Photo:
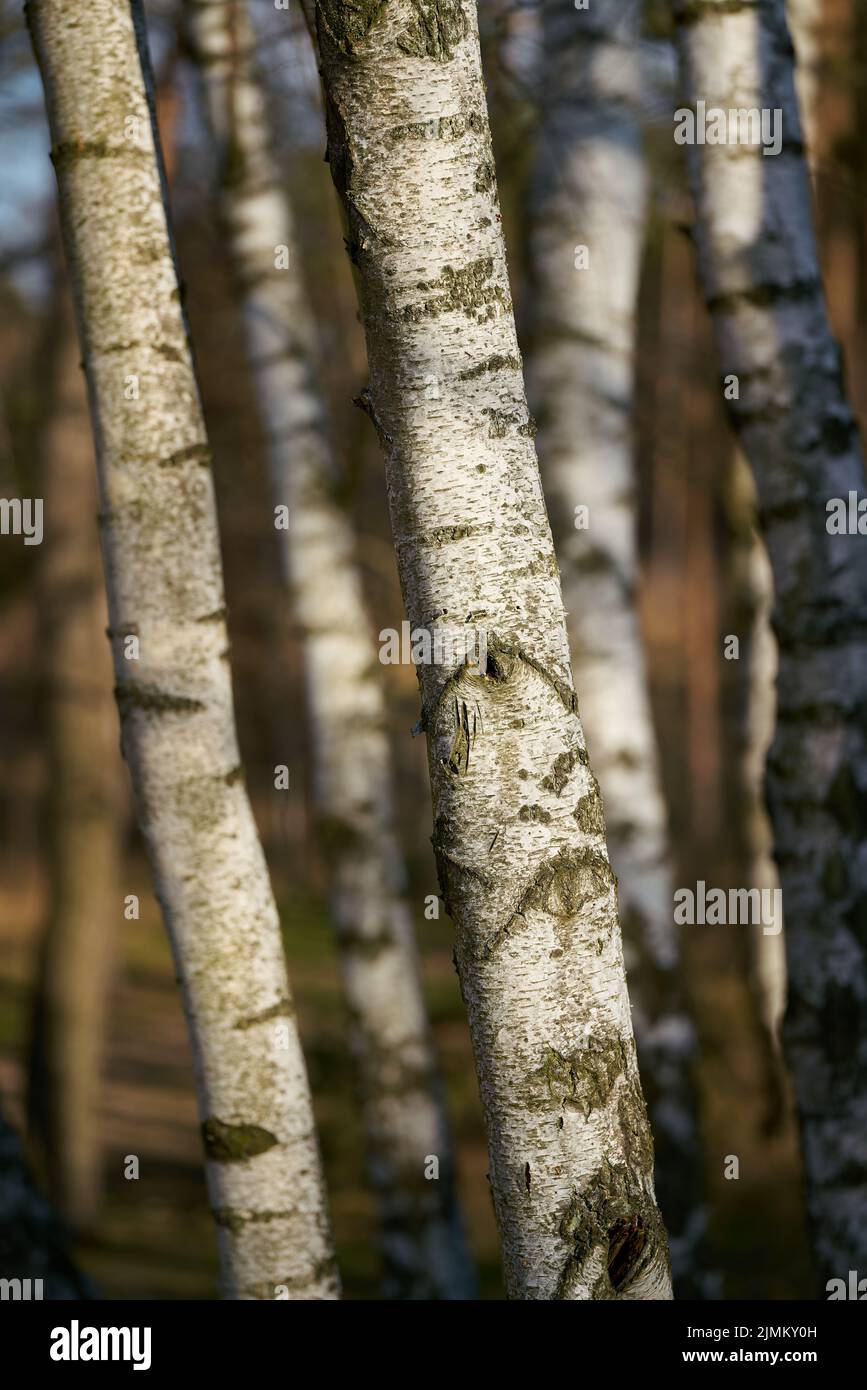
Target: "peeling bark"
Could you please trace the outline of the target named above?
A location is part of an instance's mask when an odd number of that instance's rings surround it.
[[[131,767],[135,804],[175,956],[194,1052],[201,1119],[207,1135],[216,1124],[268,1134],[273,1142],[230,1155],[206,1142],[206,1170],[212,1207],[217,1214],[224,1294],[234,1298],[274,1298],[280,1285],[296,1298],[336,1298],[337,1288],[307,1077],[293,1017],[268,1021],[267,1010],[290,999],[276,908],[240,768],[232,701],[218,532],[208,449],[168,226],[142,6],[98,0],[73,8],[59,0],[30,0],[26,13],[45,89],[65,240],[97,449],[103,549],[124,755]],[[138,638],[139,659],[126,659],[125,638]],[[230,1225],[219,1220],[226,1209],[235,1213]]]
[[[316,8],[331,171],[346,214],[348,252],[355,268],[370,367],[369,408],[383,446],[392,526],[407,616],[414,627],[446,625],[471,638],[482,627],[488,640],[485,664],[455,658],[419,666],[423,726],[427,734],[434,818],[433,842],[443,895],[456,929],[455,958],[469,1019],[488,1136],[492,1186],[509,1296],[524,1299],[646,1299],[671,1297],[666,1239],[653,1193],[652,1146],[639,1082],[623,966],[615,883],[605,848],[600,801],[578,717],[557,567],[541,489],[517,346],[495,179],[479,174],[493,165],[474,5],[446,0],[420,6],[401,0],[352,8],[325,0]]]
[[[775,586],[774,628],[779,646],[777,730],[768,761],[767,786],[785,910],[789,990],[784,1036],[799,1112],[815,1259],[821,1281],[867,1265],[867,980],[864,907],[867,900],[867,643],[867,552],[862,535],[828,533],[827,502],[865,491],[864,463],[858,430],[846,397],[840,353],[829,327],[812,224],[810,186],[795,95],[792,54],[782,0],[762,0],[734,7],[722,0],[678,0],[676,6],[683,98],[716,106],[781,109],[783,141],[778,156],[764,156],[760,147],[698,144],[687,150],[697,209],[696,234],[700,274],[715,329],[722,370],[739,378],[739,398],[730,402],[732,421],[756,476],[761,526],[767,543]]]
[[[426,1014],[394,818],[392,774],[381,673],[355,560],[351,518],[335,499],[335,472],[315,370],[317,355],[316,329],[306,297],[291,206],[274,157],[265,93],[257,69],[254,32],[246,0],[188,0],[186,31],[204,86],[209,121],[218,152],[221,209],[241,301],[246,347],[267,433],[267,453],[274,503],[288,506],[290,529],[279,533],[285,577],[291,592],[303,647],[319,836],[328,864],[329,891],[358,1070],[371,1180],[377,1197],[387,1298],[472,1298],[475,1286],[455,1198],[452,1147]],[[439,1159],[439,1179],[424,1176],[427,1156]]]

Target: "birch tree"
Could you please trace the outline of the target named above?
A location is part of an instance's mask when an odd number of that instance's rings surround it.
[[[792,54],[782,0],[733,7],[721,0],[697,4],[676,3],[683,98],[692,105],[779,112],[783,135],[779,154],[768,155],[759,144],[694,144],[687,150],[697,211],[695,234],[701,276],[727,381],[733,422],[755,473],[761,518],[775,584],[774,625],[779,646],[777,729],[767,768],[767,785],[784,900],[790,990],[784,1033],[799,1113],[816,1265],[822,1278],[867,1266],[867,983],[864,934],[867,780],[865,613],[867,609],[867,552],[857,524],[839,518],[864,492],[864,465],[857,427],[846,398],[840,353],[828,323],[812,225],[810,187],[794,88]]]
[[[541,489],[515,331],[481,71],[475,6],[458,0],[347,5],[321,0],[316,11],[331,171],[345,211],[348,252],[355,269],[371,374],[363,401],[382,442],[394,542],[409,622],[441,637],[418,670],[433,801],[433,842],[442,893],[455,927],[455,959],[469,1020],[489,1145],[490,1177],[510,1298],[548,1300],[669,1298],[670,1280],[666,1238],[654,1197],[652,1147],[638,1075],[624,973],[614,878],[608,861],[600,801],[578,716],[557,566]]]
[[[66,246],[97,449],[102,536],[123,751],[132,774],[135,803],[171,940],[193,1044],[209,1194],[218,1228],[224,1293],[233,1298],[334,1298],[337,1288],[309,1091],[293,1013],[274,901],[239,762],[232,698],[218,534],[209,454],[169,233],[142,6],[99,0],[72,7],[61,0],[30,0],[27,16],[45,90]]]
[[[635,322],[645,225],[648,181],[643,149],[640,6],[600,0],[581,13],[557,0],[542,0],[538,93],[542,108],[530,202],[531,308],[533,335],[528,371],[529,404],[540,421],[537,445],[557,548],[584,729],[604,800],[609,850],[618,881],[633,1019],[656,1147],[657,1191],[669,1234],[675,1289],[685,1294],[702,1287],[697,1268],[706,1220],[692,1068],[695,1051],[694,1031],[681,997],[679,947],[674,920],[667,820],[635,593],[639,576],[633,442]]]
[[[739,660],[745,668],[742,713],[742,744],[739,760],[740,799],[743,841],[750,886],[772,896],[781,886],[773,853],[773,833],[764,796],[765,768],[776,725],[776,686],[778,655],[772,624],[774,594],[771,567],[759,527],[755,481],[740,448],[735,448],[726,491],[727,508],[733,531],[733,579],[745,625],[745,640],[739,644]],[[762,924],[751,927],[751,976],[759,1012],[770,1046],[770,1056],[777,1074],[772,1078],[772,1113],[779,1109],[781,1080],[780,1033],[786,999],[785,949],[782,931],[766,933]]]
[[[427,1021],[402,864],[394,824],[392,772],[380,665],[361,591],[350,517],[336,499],[336,476],[316,374],[316,329],[305,289],[291,206],[273,151],[267,102],[255,54],[256,35],[245,0],[190,0],[186,7],[186,33],[203,82],[209,121],[218,156],[222,215],[240,296],[247,352],[267,433],[267,454],[276,514],[285,508],[289,525],[278,530],[285,577],[290,588],[303,646],[318,826],[329,869],[329,891],[360,1082],[370,1175],[378,1202],[387,1297],[471,1298],[474,1284],[455,1199],[451,1144]]]

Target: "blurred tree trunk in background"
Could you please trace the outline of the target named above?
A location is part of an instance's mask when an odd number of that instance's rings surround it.
[[[204,85],[210,127],[217,148],[222,216],[240,297],[249,363],[260,401],[274,505],[288,509],[288,529],[278,530],[284,574],[291,591],[304,655],[316,809],[359,1076],[371,1180],[378,1202],[387,1298],[472,1298],[474,1280],[455,1199],[452,1147],[424,1004],[404,872],[394,825],[392,771],[381,667],[365,607],[356,563],[350,514],[337,500],[337,480],[316,372],[317,335],[305,289],[292,211],[272,144],[266,95],[258,70],[248,0],[187,0],[186,37]],[[430,1157],[438,1158],[438,1180],[425,1173]]]
[[[61,265],[50,324],[52,356],[47,420],[42,446],[42,480],[46,525],[38,592],[47,725],[50,910],[41,952],[35,1011],[29,1102],[30,1123],[44,1150],[52,1200],[63,1217],[76,1228],[87,1228],[95,1217],[101,1192],[99,1113],[108,990],[123,913],[119,860],[124,826],[124,807],[110,653],[105,638],[107,619],[96,519],[98,505],[93,441],[72,306]]]
[[[867,610],[867,556],[858,533],[829,534],[828,502],[864,492],[864,467],[857,426],[846,399],[840,354],[829,328],[813,232],[810,185],[800,134],[790,44],[782,0],[732,10],[723,0],[699,6],[676,0],[683,97],[694,106],[700,98],[710,107],[782,110],[782,149],[775,157],[739,144],[694,144],[687,151],[697,207],[696,239],[701,277],[715,328],[723,373],[738,377],[739,397],[730,401],[731,417],[756,476],[760,513],[775,582],[774,625],[779,645],[778,724],[766,775],[777,857],[784,893],[790,991],[784,1033],[799,1111],[814,1252],[821,1281],[867,1265],[867,980],[864,927],[867,892],[867,787],[865,621]]]
[[[750,885],[771,892],[780,887],[779,874],[773,856],[773,834],[765,802],[765,767],[776,723],[776,683],[778,655],[772,624],[773,602],[773,575],[759,525],[755,484],[741,450],[734,451],[729,493],[732,523],[739,543],[736,561],[749,623],[746,656],[746,696],[742,780],[746,815],[744,833],[750,869]],[[818,176],[823,144],[819,112],[821,91],[823,0],[786,0],[786,11],[796,56],[795,80],[808,163],[814,178]],[[760,925],[751,934],[753,982],[763,1022],[775,1057],[782,1061],[780,1032],[787,997],[784,933],[766,934]],[[782,1101],[779,1078],[771,1093],[772,1111],[777,1111]]]
[[[0,1279],[43,1280],[42,1296],[47,1300],[79,1300],[93,1297],[93,1291],[88,1282],[75,1268],[66,1250],[64,1234],[56,1216],[32,1182],[17,1134],[0,1111]]]
[[[576,703],[557,567],[541,489],[514,327],[473,4],[442,0],[426,8],[398,0],[383,9],[349,9],[333,0],[316,6],[331,170],[346,213],[348,251],[355,268],[372,378],[364,400],[384,449],[393,533],[409,622],[454,642],[418,668],[432,788],[435,850],[443,897],[456,926],[456,965],[469,1018],[488,1133],[492,1188],[510,1297],[525,1299],[650,1299],[671,1297],[666,1239],[653,1194],[652,1148],[638,1076],[616,908],[616,884],[608,862],[598,785],[590,770]]]
[[[807,147],[807,157],[811,170],[815,171],[820,139],[819,109],[822,68],[822,36],[824,0],[785,0],[787,18],[796,56],[796,88],[801,114],[803,132]]]
[[[581,14],[557,0],[542,0],[541,15],[543,46],[537,84],[542,110],[536,168],[530,191],[531,305],[534,333],[528,372],[529,402],[539,422],[538,451],[557,547],[583,727],[603,798],[609,851],[618,880],[625,955],[639,1057],[656,1149],[657,1194],[669,1234],[675,1292],[691,1298],[703,1291],[701,1250],[706,1224],[693,1069],[696,1037],[685,1007],[674,907],[666,812],[635,592],[639,574],[633,429],[636,311],[644,235],[648,178],[642,145],[640,11],[617,0],[598,0]],[[589,517],[575,516],[579,505],[589,508]]]
[[[856,403],[864,399],[863,339],[865,315],[865,231],[862,205],[867,164],[863,136],[867,18],[861,0],[822,0],[820,43],[798,22],[815,8],[819,0],[799,0],[789,21],[797,55],[796,80],[815,191],[816,221],[830,321],[835,333],[845,346]],[[806,47],[810,62],[805,75],[802,69],[801,55]]]
[[[135,803],[172,944],[194,1047],[209,1193],[219,1231],[224,1294],[236,1298],[334,1298],[337,1284],[309,1092],[286,975],[277,913],[239,762],[229,669],[220,555],[209,455],[170,238],[142,6],[98,0],[72,10],[60,0],[31,0],[26,13],[45,88],[65,240],[97,446],[102,530],[123,749],[132,773]]]
[[[731,552],[732,578],[743,635],[738,652],[744,675],[739,725],[742,742],[739,761],[741,836],[750,887],[773,894],[781,885],[773,853],[773,834],[765,798],[766,763],[775,728],[778,655],[772,624],[774,593],[770,561],[760,532],[755,481],[740,448],[734,449],[726,489],[727,510],[733,538]],[[774,1125],[780,1116],[783,1082],[780,1032],[786,1000],[785,940],[782,932],[766,934],[761,923],[750,928],[750,951],[752,983],[768,1044],[769,1122]]]

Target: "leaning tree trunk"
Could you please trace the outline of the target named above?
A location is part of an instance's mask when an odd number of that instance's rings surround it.
[[[393,817],[392,771],[380,666],[363,600],[349,515],[336,501],[334,467],[316,375],[316,331],[305,290],[291,207],[272,149],[267,101],[259,73],[247,0],[190,0],[186,9],[187,35],[202,78],[221,171],[221,207],[241,301],[247,351],[266,429],[269,468],[275,505],[288,508],[289,529],[279,530],[285,577],[292,593],[303,645],[318,825],[329,868],[329,890],[359,1074],[370,1174],[378,1201],[387,1298],[471,1298],[475,1285],[455,1200],[451,1144],[427,1021]],[[438,1179],[432,1178],[429,1158],[438,1158]]]
[[[135,802],[173,947],[194,1049],[209,1190],[219,1233],[225,1293],[235,1298],[336,1297],[337,1289],[309,1091],[288,988],[277,914],[239,763],[232,699],[218,533],[209,454],[168,228],[142,8],[107,0],[71,7],[62,0],[32,0],[26,10],[46,93],[66,245],[97,445],[103,547],[123,748],[132,773]]]
[[[41,450],[42,493],[50,502],[39,588],[48,753],[51,769],[48,815],[51,895],[35,995],[28,1098],[29,1125],[44,1152],[51,1195],[59,1212],[75,1229],[87,1229],[95,1218],[103,1184],[98,1112],[108,997],[112,977],[115,937],[121,915],[120,859],[127,820],[127,798],[121,780],[111,682],[111,656],[103,641],[107,619],[96,526],[98,501],[93,442],[71,298],[60,263],[49,330],[51,336],[48,414]],[[174,150],[175,103],[170,64],[156,97],[163,152],[169,162]]]
[[[384,447],[393,533],[409,621],[439,639],[419,672],[434,807],[434,845],[442,892],[456,929],[455,957],[469,1018],[489,1142],[490,1174],[509,1296],[524,1299],[668,1298],[671,1290],[666,1239],[654,1198],[652,1146],[639,1082],[623,966],[614,878],[608,862],[598,787],[590,771],[578,714],[557,567],[540,485],[513,318],[481,70],[475,6],[455,0],[354,9],[326,0],[316,7],[331,171],[345,207],[349,256],[355,266],[372,379],[363,399]]]
[[[858,430],[845,395],[839,350],[829,328],[812,226],[810,184],[802,147],[790,45],[782,0],[736,7],[711,3],[677,3],[683,94],[692,105],[700,98],[713,107],[782,110],[782,150],[774,156],[744,145],[696,145],[688,152],[697,208],[696,238],[700,271],[715,328],[723,372],[738,379],[739,397],[729,403],[733,421],[756,476],[761,517],[775,583],[774,625],[779,646],[777,731],[769,758],[767,784],[784,899],[790,989],[784,1033],[800,1117],[809,1208],[817,1266],[823,1280],[867,1265],[867,975],[865,968],[864,908],[867,901],[867,661],[864,653],[867,606],[867,552],[858,533],[835,534],[835,500],[863,492],[864,468]]]
[[[695,1035],[683,1001],[664,796],[635,594],[639,569],[633,439],[634,361],[638,286],[644,238],[647,186],[642,136],[639,10],[616,0],[600,0],[580,15],[559,0],[542,0],[542,47],[538,87],[543,102],[535,174],[530,188],[533,342],[528,371],[529,403],[540,421],[537,444],[558,552],[584,730],[604,800],[610,855],[618,879],[626,961],[640,1063],[656,1147],[656,1186],[670,1241],[675,1288],[683,1297],[702,1293],[702,1247],[706,1222],[694,1084]],[[583,246],[590,264],[581,264]]]
[[[39,587],[39,606],[45,670],[47,742],[49,764],[50,908],[41,954],[35,1012],[29,1107],[32,1125],[44,1148],[51,1194],[58,1211],[74,1228],[86,1228],[94,1219],[102,1186],[98,1114],[109,982],[111,978],[115,935],[123,919],[119,861],[124,823],[121,778],[112,695],[111,658],[104,640],[107,617],[99,558],[94,450],[72,307],[61,268],[51,327],[55,345],[47,425],[42,445],[42,491],[48,514]]]

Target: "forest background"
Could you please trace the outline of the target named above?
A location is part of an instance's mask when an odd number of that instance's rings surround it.
[[[725,636],[749,633],[754,607],[752,507],[743,497],[689,231],[693,216],[684,160],[672,137],[672,112],[678,104],[667,4],[648,3],[642,17],[641,49],[654,79],[646,87],[645,134],[650,187],[637,326],[637,388],[633,420],[641,574],[638,593],[677,885],[739,886],[750,881],[749,662],[724,659]],[[263,519],[271,512],[261,429],[244,355],[226,248],[213,215],[213,167],[195,74],[178,36],[176,5],[147,4],[173,215],[217,484],[239,734],[246,777],[276,891],[316,1112],[345,1297],[378,1296],[374,1203],[364,1181],[363,1136],[345,1049],[346,1021],[326,900],[327,865],[313,822],[300,644],[281,579],[277,538]],[[111,970],[104,1080],[98,1096],[99,1194],[74,1256],[109,1298],[212,1298],[217,1257],[204,1183],[189,1048],[168,945],[129,804],[114,728],[85,752],[117,780],[118,882],[98,959]],[[684,983],[699,1039],[697,1074],[712,1267],[724,1298],[795,1298],[812,1294],[791,1098],[758,1007],[749,934],[737,926],[695,926],[682,933]],[[306,286],[313,304],[342,500],[352,517],[373,630],[400,629],[403,613],[386,508],[381,457],[371,422],[353,403],[366,383],[365,351],[324,145],[316,68],[299,12],[279,10],[255,3],[262,65],[281,140],[279,155],[296,211]],[[40,943],[49,906],[56,786],[45,723],[53,651],[40,598],[40,550],[3,541],[0,556],[0,1093],[12,1122],[25,1127]],[[63,279],[41,91],[17,3],[0,8],[0,115],[4,176],[0,190],[0,495],[38,496],[54,431],[79,429],[62,412]],[[383,664],[389,731],[397,768],[398,818],[423,965],[426,1000],[446,1085],[457,1156],[458,1188],[484,1297],[503,1296],[496,1233],[486,1177],[487,1155],[467,1029],[454,969],[449,919],[436,899],[424,741],[410,736],[418,716],[417,680],[411,664]],[[860,134],[867,118],[867,17],[857,0],[826,0],[804,64],[814,88],[816,138],[811,153],[823,270],[833,329],[846,355],[850,401],[859,420],[865,408],[867,164]],[[527,193],[539,120],[533,4],[486,0],[479,13],[496,163],[519,335],[532,315]],[[124,918],[123,899],[134,893],[141,903],[138,921]],[[123,1173],[130,1153],[140,1157],[141,1178],[130,1182]],[[274,788],[278,765],[288,768],[288,788]],[[740,1160],[737,1180],[725,1175],[730,1155]]]

